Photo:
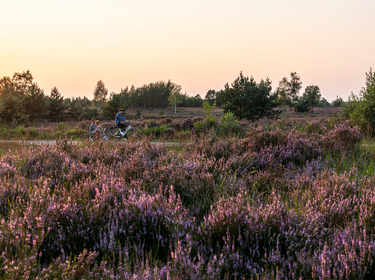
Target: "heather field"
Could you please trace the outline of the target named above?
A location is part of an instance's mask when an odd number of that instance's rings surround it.
[[[277,121],[248,125],[240,135],[224,136],[214,128],[205,133],[191,134],[189,142],[181,149],[151,145],[147,139],[140,142],[81,144],[63,140],[52,146],[14,148],[0,155],[0,277],[4,279],[373,279],[375,275],[375,232],[375,146],[371,138],[363,137],[359,129],[348,122],[333,122],[326,121]]]

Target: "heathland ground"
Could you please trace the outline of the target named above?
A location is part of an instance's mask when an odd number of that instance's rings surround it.
[[[279,120],[237,121],[229,114],[222,115],[220,110],[214,108],[208,117],[203,109],[183,108],[175,116],[171,109],[127,111],[126,115],[145,137],[125,142],[94,142],[82,141],[89,125],[87,121],[55,123],[41,122],[36,126],[2,130],[1,139],[61,139],[53,146],[23,146],[13,143],[2,143],[0,163],[0,276],[5,279],[260,279],[374,279],[375,241],[374,233],[375,219],[375,145],[372,137],[342,118],[339,109],[316,109],[312,112],[300,114],[286,110]],[[160,141],[181,141],[182,145],[169,147],[149,144],[156,139]],[[102,120],[103,125],[112,121]]]

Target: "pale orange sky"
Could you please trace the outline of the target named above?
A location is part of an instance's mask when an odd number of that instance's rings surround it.
[[[190,95],[200,94],[203,98],[209,89],[221,90],[226,82],[232,82],[242,70],[245,76],[253,76],[257,81],[269,77],[273,82],[274,90],[283,77],[290,77],[290,72],[296,72],[300,75],[304,88],[309,85],[319,85],[324,97],[330,101],[339,96],[346,100],[352,90],[356,94],[364,84],[366,71],[375,66],[375,1],[366,0],[348,1],[317,0],[313,1],[282,0],[182,1],[161,0],[121,1],[98,1],[14,0],[1,3],[0,32],[0,76],[12,76],[14,72],[30,70],[38,84],[49,94],[53,86],[57,86],[65,97],[76,96],[93,98],[93,91],[98,80],[102,80],[110,92],[119,92],[121,88],[133,85],[137,86],[161,80],[170,80],[182,86],[182,90]]]

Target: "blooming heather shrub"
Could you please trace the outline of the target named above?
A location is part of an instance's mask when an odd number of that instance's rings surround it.
[[[286,131],[278,128],[274,130],[266,130],[262,127],[258,127],[248,131],[247,134],[248,138],[253,139],[253,143],[252,148],[258,151],[263,148],[269,146],[273,146],[284,145],[286,144],[288,139],[288,134],[284,132]]]
[[[222,157],[229,158],[233,154],[240,154],[251,151],[259,153],[261,157],[265,157],[264,161],[273,164],[280,164],[289,161],[300,161],[312,159],[321,154],[322,150],[318,145],[319,144],[304,133],[293,131],[286,133],[281,132],[281,130],[274,131],[276,132],[258,131],[259,133],[252,135],[238,142],[238,138],[233,138],[226,141],[217,141],[217,138],[211,135],[188,148],[187,151],[192,152],[192,148],[195,152],[203,151],[209,156],[214,156],[217,160]],[[276,162],[268,157],[277,158]],[[276,152],[276,156],[272,155]]]
[[[352,181],[345,175],[337,176],[339,175],[328,176],[324,173],[316,179],[314,182],[311,189],[311,195],[314,197],[308,201],[306,205],[306,208],[312,211],[317,211],[322,214],[323,214],[326,221],[326,227],[334,226],[339,226],[344,227],[346,223],[350,223],[356,215],[358,205],[359,185],[356,181]]]
[[[249,198],[246,193],[241,193],[234,197],[219,200],[198,231],[198,237],[200,241],[200,250],[208,255],[212,253],[212,249],[217,250],[216,253],[222,251],[227,258],[231,255],[227,269],[241,271],[242,275],[248,277],[255,272],[260,272],[264,254],[275,246],[274,237],[283,231],[288,229],[291,219],[285,206],[281,203],[279,198],[274,194],[269,197],[271,204],[265,204],[260,201],[255,201]],[[247,252],[246,255],[238,252]]]
[[[314,128],[309,134],[305,129],[294,129],[285,124],[284,129],[274,128],[270,122],[267,128],[251,128],[246,137],[222,139],[213,131],[187,145],[182,152],[169,151],[163,146],[151,145],[148,141],[97,145],[79,144],[63,140],[52,146],[32,147],[0,157],[0,279],[52,279],[56,278],[77,279],[242,279],[260,279],[372,279],[375,274],[373,262],[375,251],[373,230],[375,226],[375,176],[370,170],[363,172],[356,148],[359,138],[355,128],[343,124],[327,130]],[[336,160],[347,164],[350,171],[339,174],[331,163]],[[365,156],[368,161],[374,156],[370,148]]]
[[[12,209],[14,207],[18,207],[26,204],[29,200],[28,182],[25,178],[21,177],[11,178],[4,177],[0,177],[0,217],[7,217]]]
[[[208,210],[213,201],[214,195],[214,191],[216,187],[215,181],[212,173],[214,168],[214,161],[201,154],[191,159],[187,159],[183,160],[174,154],[159,157],[159,159],[154,165],[143,172],[142,177],[143,181],[147,185],[149,190],[156,189],[160,186],[166,186],[173,185],[177,194],[179,194],[185,206],[190,210],[192,215],[197,216],[203,216]]]
[[[217,161],[218,160],[224,157],[226,159],[230,157],[234,153],[236,153],[234,149],[236,147],[233,143],[234,139],[229,139],[226,141],[216,141],[215,137],[209,137],[204,139],[200,139],[200,140],[187,146],[185,149],[188,155],[192,153],[197,154],[203,153],[208,158],[214,157]]]
[[[216,165],[217,173],[225,175],[235,175],[241,177],[246,177],[253,172],[259,169],[259,155],[255,152],[248,151],[244,153],[234,153],[230,155],[227,159],[223,157],[217,161]]]
[[[277,189],[280,190],[286,186],[287,185],[287,181],[283,178],[279,178],[276,173],[275,170],[265,170],[263,171],[256,171],[250,173],[245,180],[246,184],[249,188],[249,191],[263,193],[269,193],[273,190]]]
[[[348,152],[354,149],[359,142],[362,136],[360,130],[358,126],[352,127],[350,126],[350,122],[346,120],[346,122],[338,125],[334,125],[333,129],[327,131],[322,137],[321,141],[321,145],[328,151],[334,153],[340,153],[346,151]]]
[[[36,272],[39,267],[38,260],[39,256],[39,247],[46,233],[39,210],[36,206],[34,209],[32,203],[26,203],[17,207],[12,205],[7,216],[1,216],[0,225],[0,249],[2,253],[0,264],[0,276],[4,276],[6,275],[11,279],[23,279],[27,278]],[[29,200],[32,200],[31,195]]]
[[[361,226],[365,228],[370,231],[372,231],[375,227],[375,190],[373,187],[363,188],[358,198],[359,202],[359,207],[358,205],[359,211],[358,218]],[[374,186],[375,182],[374,183],[374,178],[366,178],[365,182],[362,183],[369,185],[367,186]]]
[[[4,159],[4,161],[0,163],[0,177],[15,177],[13,176],[17,173],[17,169],[16,167],[11,165],[11,164],[6,161],[8,161],[10,160],[9,156],[5,156]]]
[[[31,147],[29,153],[24,150],[11,156],[4,157],[1,161],[9,162],[9,164],[18,170],[24,176],[32,180],[36,180],[43,176],[48,177],[62,184],[65,182],[71,182],[78,181],[79,179],[88,175],[89,171],[86,165],[84,165],[78,161],[71,158],[63,151],[54,148],[50,149],[47,145],[37,150]]]
[[[131,248],[136,247],[141,254],[142,250],[151,251],[159,258],[165,258],[172,244],[179,238],[183,239],[191,223],[178,197],[170,190],[168,194],[160,192],[153,196],[148,195],[139,191],[128,190],[120,185],[115,184],[111,186],[102,185],[101,190],[96,189],[96,195],[92,201],[86,197],[90,194],[83,188],[75,193],[74,198],[63,189],[61,195],[56,195],[53,202],[51,200],[43,218],[44,224],[49,227],[50,231],[42,246],[46,253],[54,258],[61,254],[68,255],[70,251],[76,256],[86,247],[100,252],[102,256],[111,252],[117,252],[125,247]],[[158,249],[153,246],[160,243]],[[76,201],[87,202],[77,204]]]
[[[371,267],[373,263],[375,244],[373,240],[370,240],[365,230],[358,230],[355,223],[353,228],[347,228],[342,231],[336,231],[331,244],[325,244],[322,250],[315,253],[318,257],[315,264],[312,268],[312,275],[319,279],[341,279],[370,279],[374,277],[374,270],[371,271]]]
[[[298,165],[303,165],[306,161],[310,161],[317,158],[321,155],[322,151],[318,144],[308,138],[299,138],[290,136],[286,145],[282,146],[269,146],[260,150],[259,155],[259,165],[262,170],[268,167],[268,166],[287,165],[291,163]]]
[[[191,130],[194,126],[194,124],[191,118],[186,118],[188,119],[184,119],[182,123],[182,129],[185,130]]]
[[[111,252],[121,250],[122,247],[130,247],[137,246],[139,254],[144,250],[151,253],[159,259],[166,259],[169,251],[177,240],[183,240],[185,236],[192,226],[190,218],[187,216],[187,212],[182,206],[181,200],[177,197],[172,188],[164,192],[162,190],[157,194],[153,196],[142,194],[130,193],[126,201],[124,200],[123,205],[117,209],[110,212],[106,220],[107,226],[102,228],[100,232],[100,241],[95,248],[102,252]]]
[[[313,121],[315,122],[307,123],[305,129],[305,130],[309,135],[314,134],[320,134],[324,131],[323,130],[321,121]]]

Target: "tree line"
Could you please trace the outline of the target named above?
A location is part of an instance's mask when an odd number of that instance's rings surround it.
[[[137,88],[133,86],[124,88],[118,93],[113,92],[109,94],[102,80],[98,81],[94,91],[94,99],[90,100],[86,97],[68,98],[64,98],[57,87],[53,87],[47,96],[34,80],[33,76],[29,70],[20,73],[16,73],[11,77],[2,77],[0,80],[0,121],[14,125],[46,119],[53,122],[66,120],[70,119],[75,120],[84,118],[89,119],[100,115],[105,118],[114,118],[120,106],[125,109],[132,108],[162,108],[174,105],[174,99],[172,100],[171,96],[178,95],[178,102],[180,107],[202,107],[204,100],[198,95],[191,97],[186,94],[181,93],[181,86],[169,81],[159,81],[155,83],[146,84]]]
[[[276,91],[272,92],[271,82],[268,78],[257,83],[253,77],[246,77],[240,72],[239,76],[230,84],[225,84],[224,89],[219,91],[209,90],[205,97],[205,101],[211,105],[215,105],[222,108],[225,113],[230,111],[238,118],[246,118],[250,120],[255,120],[263,117],[276,118],[282,111],[274,109],[281,106],[286,106],[291,108],[298,112],[306,112],[311,110],[315,107],[330,107],[332,106],[339,107],[343,101],[339,98],[330,104],[326,99],[321,97],[321,92],[319,86],[315,85],[310,85],[306,87],[304,93],[300,96],[300,91],[302,88],[302,82],[300,77],[296,72],[292,72],[289,80],[286,76],[280,81]]]
[[[224,113],[231,112],[238,118],[245,118],[253,120],[265,117],[277,117],[281,112],[275,108],[281,106],[288,106],[298,112],[306,112],[317,106],[324,107],[332,106],[326,99],[321,98],[320,88],[316,85],[307,86],[303,94],[298,94],[302,88],[301,79],[295,71],[291,73],[290,79],[285,77],[280,81],[276,91],[272,92],[271,81],[267,79],[256,82],[253,77],[246,77],[242,73],[230,84],[226,83],[221,91],[209,90],[203,100],[199,94],[193,97],[181,92],[181,86],[168,80],[145,84],[137,88],[133,86],[124,88],[117,93],[113,92],[109,93],[102,80],[98,81],[94,90],[94,97],[91,101],[87,97],[69,98],[64,98],[56,86],[52,88],[50,94],[46,95],[34,80],[33,76],[29,70],[21,73],[16,73],[11,77],[4,77],[0,79],[0,121],[14,124],[29,122],[46,119],[52,121],[60,121],[70,119],[76,119],[89,118],[101,116],[109,119],[114,118],[120,106],[125,110],[131,108],[164,108],[169,106],[190,107],[202,107],[205,101],[211,106],[215,105],[222,108]],[[341,107],[342,99],[337,99],[333,105]]]

